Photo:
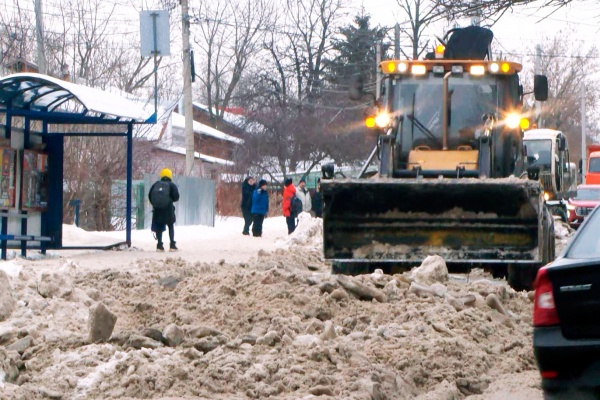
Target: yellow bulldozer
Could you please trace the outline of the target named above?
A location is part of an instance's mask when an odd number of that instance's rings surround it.
[[[511,286],[518,289],[531,288],[537,269],[554,259],[554,232],[553,219],[544,204],[543,191],[534,170],[525,180],[527,162],[523,144],[523,130],[528,128],[528,120],[522,113],[524,92],[518,74],[523,66],[514,62],[489,60],[490,46],[493,34],[486,28],[471,27],[453,30],[426,60],[385,60],[378,65],[382,74],[381,95],[366,112],[365,124],[379,133],[377,143],[357,179],[329,179],[334,176],[330,166],[324,169],[321,187],[324,201],[324,256],[332,262],[334,273],[355,274],[368,273],[377,268],[393,273],[418,265],[429,255],[437,254],[444,258],[451,272],[465,272],[474,267],[489,268],[495,277],[506,276]],[[549,93],[546,76],[536,75],[534,89],[536,100],[545,101]],[[351,89],[351,98],[358,99],[365,94],[358,83]],[[368,174],[368,168],[378,158],[379,165],[375,174]]]

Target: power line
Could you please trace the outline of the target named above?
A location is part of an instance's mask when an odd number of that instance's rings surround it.
[[[114,32],[103,33],[102,36],[121,36],[126,35],[139,34],[138,30],[134,31]],[[14,24],[9,23],[3,24],[0,23],[0,27],[4,27],[11,28],[17,30],[24,30],[28,28]],[[57,31],[45,29],[44,32],[48,34],[53,34],[58,36],[62,36],[71,32],[63,31]],[[27,27],[33,30],[35,27]],[[75,33],[77,32],[72,32]]]
[[[130,16],[132,18],[122,19],[111,18],[111,21],[118,22],[131,22],[134,16],[137,10],[130,13],[112,12],[95,10],[95,13],[86,14],[85,16],[78,14],[78,18],[94,20],[98,17],[111,17],[118,16],[125,17]],[[87,11],[89,10],[75,9],[69,9],[66,15],[60,13],[45,11],[41,12],[44,16],[55,17],[61,18],[75,14],[79,12]],[[17,12],[35,14],[35,10],[27,7],[11,5],[12,4],[4,4],[4,8],[10,9]],[[62,5],[53,4],[45,4],[45,8],[53,8],[57,10],[63,11],[66,7]]]

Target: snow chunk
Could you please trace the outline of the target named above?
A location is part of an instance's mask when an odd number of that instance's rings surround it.
[[[448,270],[444,259],[437,255],[430,255],[423,261],[421,265],[413,270],[412,275],[417,282],[427,284],[432,284],[436,282],[444,282],[448,281]]]
[[[0,262],[0,270],[5,272],[9,277],[13,277],[14,278],[18,277],[21,270],[22,270],[22,266],[17,264],[13,261],[7,261],[5,262]]]

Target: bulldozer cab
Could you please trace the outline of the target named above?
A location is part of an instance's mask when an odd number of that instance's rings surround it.
[[[522,67],[515,63],[496,63],[476,60],[457,61],[453,60],[395,61],[382,62],[381,69],[386,72],[383,84],[381,107],[389,114],[392,121],[385,136],[393,136],[394,148],[393,166],[384,169],[387,177],[406,177],[416,175],[436,177],[440,175],[450,177],[504,177],[522,172],[524,162],[521,147],[521,119],[517,112],[522,103],[521,90],[517,73]],[[493,167],[490,163],[493,157],[511,160]],[[407,73],[389,73],[393,71],[407,70]],[[492,135],[497,135],[497,140],[490,140]],[[502,71],[502,66],[507,73],[491,73]],[[441,156],[440,151],[448,152]]]

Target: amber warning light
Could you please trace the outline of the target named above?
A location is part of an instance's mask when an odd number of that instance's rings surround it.
[[[435,57],[438,58],[443,58],[445,49],[445,46],[442,44],[438,44],[435,49]]]

